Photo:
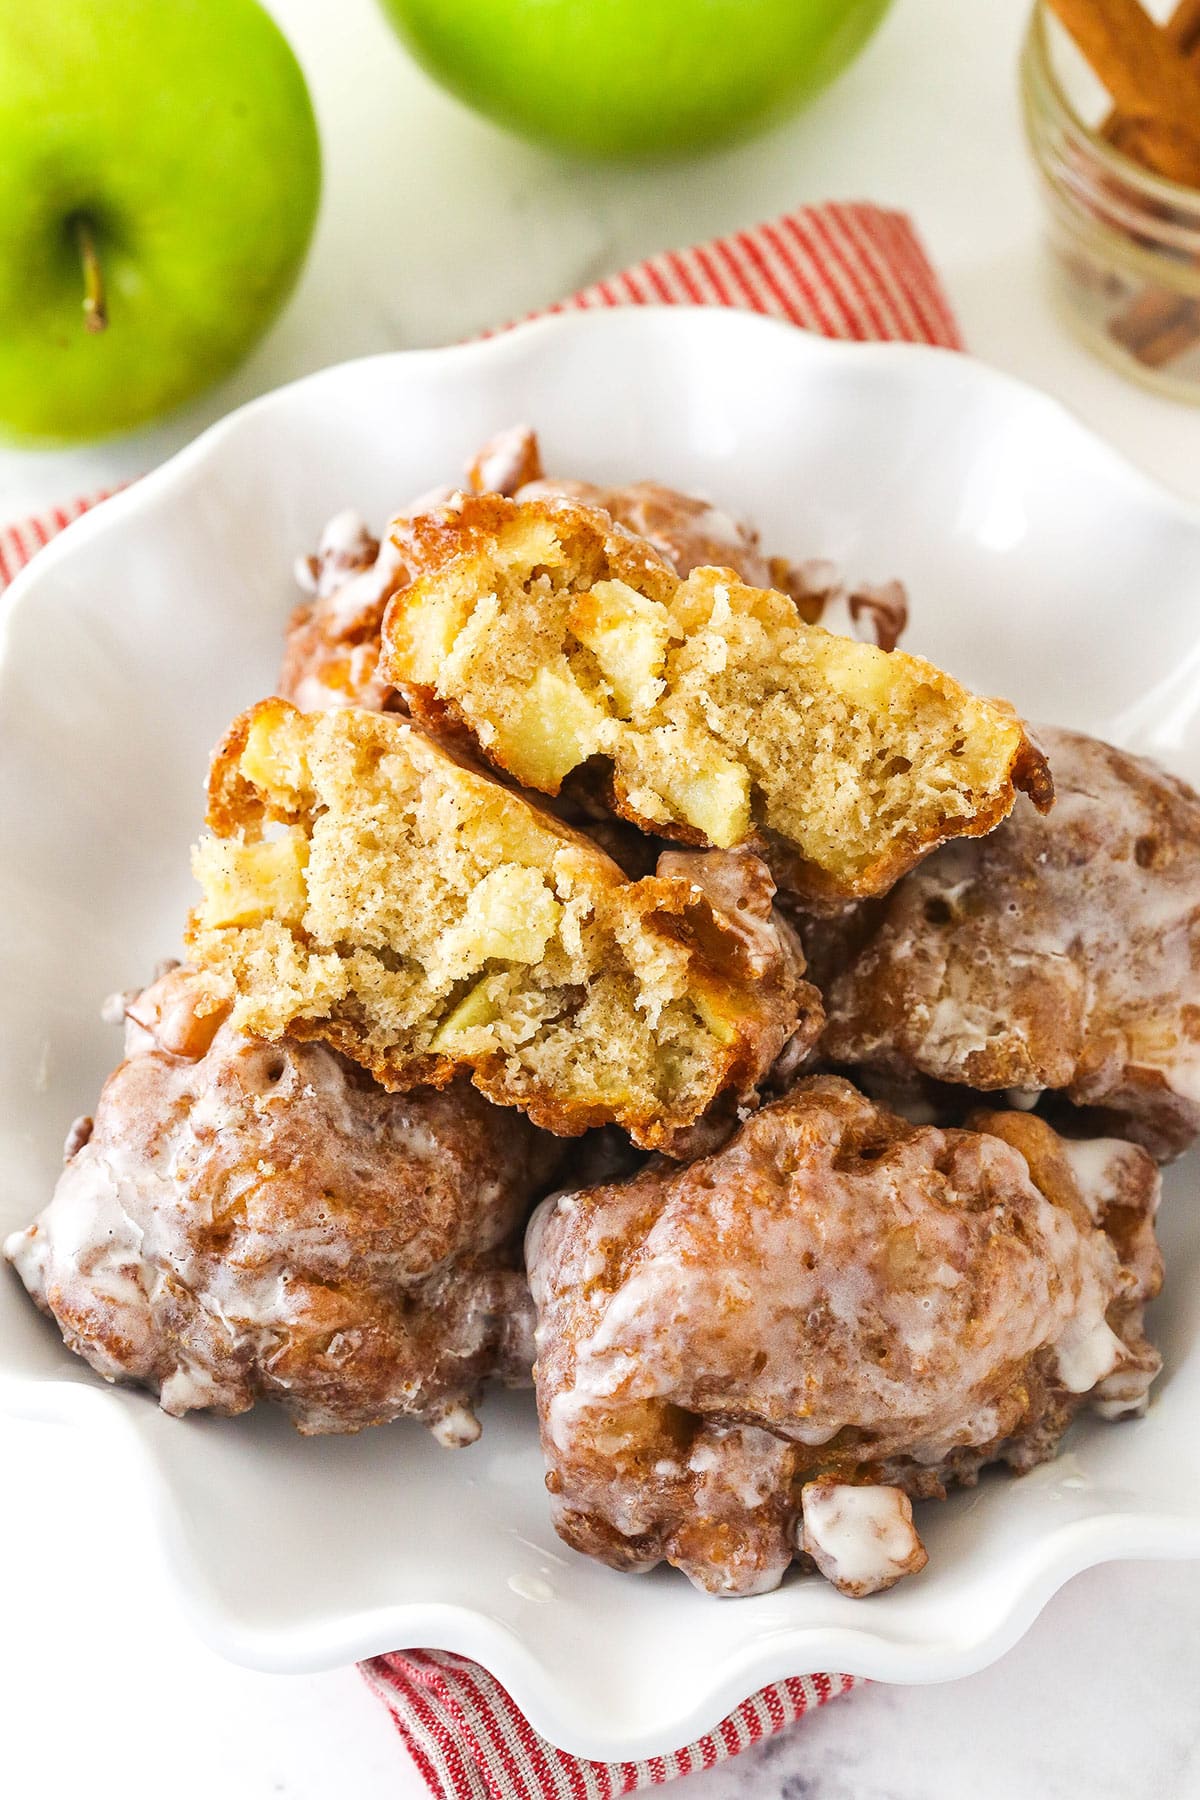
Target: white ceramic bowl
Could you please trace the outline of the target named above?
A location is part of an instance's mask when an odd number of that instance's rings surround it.
[[[208,749],[231,716],[273,687],[293,565],[332,512],[353,504],[378,524],[403,498],[457,474],[466,455],[496,429],[521,419],[537,425],[550,469],[603,480],[648,475],[709,494],[757,521],[773,550],[834,557],[857,577],[903,576],[915,602],[909,643],[977,687],[1010,696],[1029,716],[1093,729],[1200,779],[1200,517],[1158,491],[1050,401],[958,355],[907,347],[835,345],[740,313],[634,310],[562,317],[463,348],[387,356],[332,369],[250,405],[56,540],[10,590],[0,681],[0,1232],[26,1222],[51,1193],[66,1123],[90,1106],[119,1046],[96,1012],[105,992],[136,983],[179,942]],[[146,1394],[106,1388],[63,1348],[7,1270],[0,1279],[0,1398],[15,1410],[97,1423],[111,1436],[114,1481],[148,1487],[170,1566],[204,1633],[231,1656],[274,1670],[314,1669],[405,1644],[457,1649],[485,1661],[552,1741],[594,1757],[634,1757],[682,1744],[767,1678],[824,1668],[913,1683],[961,1675],[1000,1655],[1073,1572],[1105,1558],[1200,1555],[1200,1208],[1191,1159],[1170,1172],[1164,1218],[1169,1287],[1151,1317],[1167,1366],[1148,1417],[1131,1425],[1080,1424],[1059,1459],[1021,1480],[999,1477],[921,1513],[930,1566],[886,1596],[855,1603],[817,1579],[794,1578],[768,1597],[722,1603],[698,1595],[673,1571],[624,1578],[563,1548],[549,1526],[529,1395],[491,1397],[479,1446],[448,1453],[410,1422],[347,1439],[301,1440],[270,1407],[241,1420],[167,1419]]]

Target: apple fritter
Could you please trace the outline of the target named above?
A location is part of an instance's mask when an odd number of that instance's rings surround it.
[[[1010,811],[1019,787],[1046,808],[1053,796],[1046,762],[1007,706],[976,698],[928,663],[806,625],[790,596],[745,585],[728,568],[697,569],[683,581],[653,549],[598,511],[561,498],[520,503],[483,495],[462,500],[407,522],[403,555],[415,578],[393,596],[385,616],[381,668],[404,689],[411,711],[435,724],[449,715],[467,727],[484,757],[528,787],[556,795],[568,775],[586,765],[604,770],[613,809],[651,834],[724,849],[760,839],[780,887],[826,904],[883,891],[927,852],[951,837],[989,832]]]
[[[969,1131],[910,1126],[835,1077],[812,1077],[752,1116],[723,1150],[682,1169],[653,1163],[631,1179],[549,1197],[532,1217],[525,1251],[537,1313],[535,1382],[555,1525],[566,1542],[620,1569],[643,1570],[665,1559],[715,1595],[768,1591],[802,1553],[850,1594],[876,1591],[925,1562],[909,1503],[973,1481],[989,1462],[1024,1470],[1051,1456],[1070,1419],[1085,1405],[1112,1419],[1141,1410],[1161,1361],[1142,1335],[1142,1307],[1161,1282],[1153,1225],[1160,1177],[1148,1155],[1122,1140],[1067,1144],[1034,1116],[980,1114]]]
[[[32,1226],[9,1239],[4,1249],[39,1306],[54,1318],[68,1346],[108,1380],[136,1382],[158,1393],[164,1411],[242,1413],[261,1397],[279,1402],[303,1434],[352,1431],[407,1415],[422,1419],[446,1445],[470,1442],[480,1431],[472,1406],[486,1379],[527,1385],[532,1357],[531,1312],[520,1260],[520,1234],[530,1207],[561,1159],[561,1146],[515,1112],[494,1108],[466,1083],[394,1096],[323,1044],[247,1037],[209,1005],[204,980],[177,967],[140,994],[120,997],[126,1013],[126,1058],[104,1086],[94,1116],[77,1123],[53,1198]]]
[[[902,881],[886,900],[844,923],[844,951],[834,942],[818,946],[825,973],[843,965],[826,986],[830,1019],[820,1050],[824,1059],[862,1071],[866,1081],[957,1083],[974,1090],[1009,1090],[1025,1106],[1056,1092],[1076,1107],[1100,1109],[1102,1125],[1135,1139],[1161,1158],[1181,1152],[1200,1130],[1200,795],[1151,763],[1081,734],[1038,728],[1055,770],[1058,802],[1047,820],[1023,802],[990,838],[947,846]]]
[[[267,701],[238,720],[215,756],[210,779],[209,836],[196,851],[195,869],[205,897],[189,923],[190,952],[233,999],[235,1027],[275,1040],[283,1034],[322,1039],[368,1068],[386,1088],[442,1083],[464,1070],[484,1093],[564,1135],[618,1122],[643,1146],[679,1153],[697,1146],[693,1129],[716,1105],[748,1097],[794,1033],[810,1044],[820,1027],[820,1001],[805,981],[798,941],[772,910],[773,885],[764,865],[751,855],[663,855],[656,875],[632,881],[595,843],[483,773],[466,766],[406,719],[354,709],[304,715],[284,701]]]

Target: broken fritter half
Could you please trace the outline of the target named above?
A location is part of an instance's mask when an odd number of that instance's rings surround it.
[[[349,709],[304,715],[284,701],[268,701],[238,720],[215,757],[210,777],[209,836],[197,849],[194,866],[205,896],[188,929],[190,953],[232,1001],[234,1027],[274,1040],[285,1034],[323,1040],[368,1068],[386,1088],[443,1083],[464,1071],[487,1096],[564,1135],[615,1122],[646,1147],[681,1153],[696,1148],[694,1129],[714,1108],[749,1096],[791,1038],[810,1045],[822,1022],[819,999],[805,980],[798,940],[772,909],[773,883],[753,855],[666,853],[654,876],[632,881],[594,842],[455,757],[403,717]]]
[[[413,714],[438,729],[447,718],[468,730],[482,755],[525,786],[554,796],[579,769],[604,791],[616,812],[652,835],[725,848],[761,841],[780,888],[824,904],[883,892],[930,850],[950,838],[990,832],[1010,811],[1019,788],[1048,808],[1053,789],[1044,759],[1007,706],[975,697],[930,664],[808,625],[790,595],[745,585],[728,568],[700,568],[682,581],[656,550],[597,510],[562,498],[515,502],[490,495],[466,498],[407,522],[403,555],[413,578],[388,603],[380,667],[403,692]]]

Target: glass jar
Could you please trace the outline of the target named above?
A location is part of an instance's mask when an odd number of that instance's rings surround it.
[[[1176,398],[1200,402],[1200,190],[1155,175],[1116,148],[1103,131],[1112,104],[1042,0],[1036,0],[1021,58],[1022,103],[1028,139],[1038,168],[1049,215],[1047,238],[1054,294],[1067,322],[1091,349],[1132,378]]]

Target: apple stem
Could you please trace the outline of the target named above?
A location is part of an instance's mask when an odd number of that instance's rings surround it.
[[[108,321],[103,273],[96,247],[92,223],[85,214],[77,214],[72,221],[76,243],[81,261],[84,279],[84,291],[83,308],[85,329],[93,333],[102,331],[107,327]]]

